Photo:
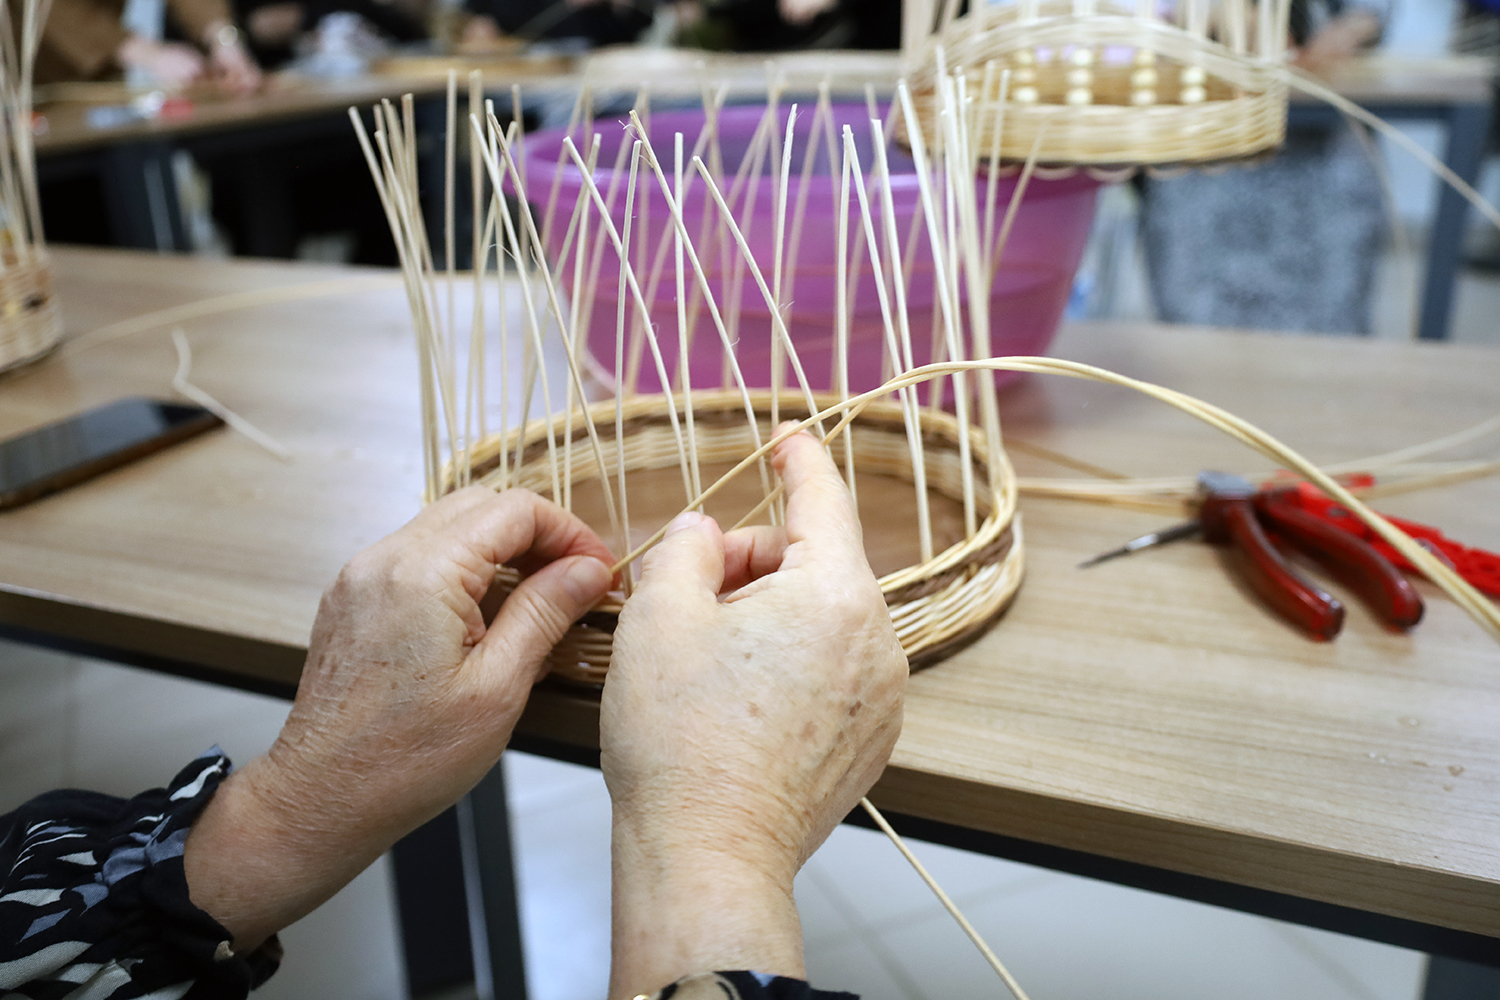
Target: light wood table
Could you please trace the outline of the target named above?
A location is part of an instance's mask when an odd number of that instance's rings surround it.
[[[913,678],[902,740],[873,798],[922,835],[1228,903],[1474,959],[1500,951],[1500,648],[1426,583],[1427,618],[1407,637],[1383,632],[1357,602],[1338,641],[1316,645],[1269,616],[1223,569],[1211,547],[1187,542],[1079,572],[1078,561],[1162,524],[1163,516],[1063,501],[1023,500],[1028,577],[1013,607],[981,641]],[[321,589],[348,557],[417,511],[419,482],[415,356],[402,293],[393,278],[387,288],[255,308],[183,323],[195,351],[194,381],[286,444],[296,457],[285,464],[233,433],[217,432],[0,518],[0,623],[9,634],[283,694],[295,681]],[[1228,407],[1323,462],[1357,458],[1438,437],[1495,413],[1500,353],[1491,349],[1176,329],[1150,323],[1067,327],[1053,352],[1181,389]],[[1186,416],[1123,390],[1036,376],[1004,391],[1007,435],[1132,475],[1189,475],[1204,467],[1260,469],[1260,461]],[[285,264],[212,262],[109,251],[58,250],[59,286],[68,326],[76,333],[147,311],[232,291],[287,286],[370,272]],[[164,329],[48,360],[0,380],[0,436],[128,394],[169,394],[175,356]],[[1466,543],[1500,550],[1500,482],[1488,480],[1384,501],[1381,509],[1438,525]],[[539,688],[517,734],[519,744],[585,758],[597,742],[597,702],[565,688]],[[1017,454],[1023,474],[1072,475]]]

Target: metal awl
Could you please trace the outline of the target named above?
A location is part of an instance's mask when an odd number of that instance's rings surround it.
[[[1095,556],[1079,564],[1077,568],[1087,568],[1120,556],[1126,555],[1139,550],[1194,536],[1201,532],[1201,521],[1194,519],[1134,539],[1117,548]]]

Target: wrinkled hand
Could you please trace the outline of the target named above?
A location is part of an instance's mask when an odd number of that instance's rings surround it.
[[[802,433],[781,444],[773,459],[787,486],[786,529],[753,528],[722,535],[712,519],[686,514],[645,558],[642,580],[622,612],[601,708],[602,767],[614,803],[616,888],[614,997],[650,992],[687,973],[732,968],[801,975],[801,941],[791,891],[794,874],[879,777],[899,733],[907,664],[863,549],[857,511],[831,459],[816,440]]]
[[[610,582],[608,549],[581,520],[529,492],[471,487],[433,503],[403,528],[352,558],[322,597],[303,674],[291,713],[270,752],[229,778],[193,831],[185,864],[194,901],[235,932],[236,946],[251,945],[322,902],[399,838],[459,799],[496,763],[552,648],[572,622],[602,597]],[[529,574],[486,622],[486,598],[502,563]]]
[[[1382,29],[1381,20],[1371,11],[1355,8],[1328,22],[1299,49],[1293,49],[1293,64],[1315,75],[1328,76],[1378,38]]]
[[[428,507],[408,525],[353,558],[322,598],[297,699],[270,756],[285,773],[322,785],[331,771],[340,787],[351,790],[351,806],[406,827],[426,820],[467,792],[498,759],[548,653],[572,623],[602,596],[610,582],[608,549],[581,520],[526,490],[499,493],[473,486]],[[502,563],[533,570],[486,624],[481,606]]]
[[[214,76],[226,90],[237,95],[251,94],[258,89],[262,81],[261,69],[244,45],[237,41],[231,44],[214,44],[210,50],[210,63]]]
[[[799,26],[806,25],[822,14],[834,8],[837,0],[778,0],[778,11],[783,20],[792,25]]]
[[[158,42],[133,34],[121,44],[116,54],[116,60],[123,68],[139,70],[169,89],[184,88],[204,74],[204,59],[194,47],[179,43]]]

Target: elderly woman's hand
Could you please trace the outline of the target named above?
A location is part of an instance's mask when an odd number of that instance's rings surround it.
[[[801,433],[782,444],[773,458],[787,486],[787,527],[722,533],[710,518],[684,514],[645,559],[642,580],[622,613],[602,702],[602,767],[614,802],[615,930],[611,997],[650,993],[685,974],[740,968],[798,977],[803,973],[800,929],[791,895],[794,874],[881,774],[899,732],[907,666],[879,588],[866,559],[854,504],[831,459],[815,439]]]
[[[323,596],[295,703],[273,748],[228,779],[194,828],[184,858],[192,899],[232,931],[236,948],[248,948],[318,905],[405,834],[455,802],[495,764],[542,669],[544,657],[571,624],[603,595],[610,582],[608,549],[581,520],[524,489],[500,493],[473,486],[426,507],[411,523],[353,558]],[[496,611],[487,597],[502,563],[529,574]]]

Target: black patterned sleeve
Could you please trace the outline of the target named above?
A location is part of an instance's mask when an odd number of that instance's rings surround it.
[[[0,996],[47,1000],[71,995],[96,1000],[243,998],[274,972],[281,954],[275,936],[250,955],[235,955],[225,929],[190,901],[183,866],[183,850],[191,824],[232,768],[229,759],[216,746],[183,769],[166,789],[155,789],[125,800],[93,792],[66,790],[43,794],[0,818]]]
[[[748,971],[722,971],[688,976],[668,986],[654,995],[649,1000],[860,1000],[854,993],[818,991],[803,980]],[[636,1000],[648,1000],[639,996]]]

